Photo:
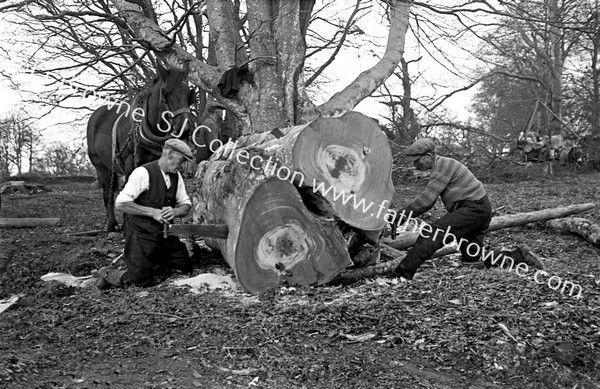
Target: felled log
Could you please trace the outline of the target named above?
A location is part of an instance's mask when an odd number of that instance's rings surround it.
[[[258,293],[275,287],[284,280],[304,286],[325,284],[351,264],[344,239],[335,222],[316,216],[307,210],[295,186],[288,181],[278,178],[267,165],[267,157],[261,161],[255,158],[253,165],[235,160],[201,162],[194,181],[194,223],[227,225],[229,231],[227,239],[205,238],[206,244],[221,251],[224,258],[232,269],[243,288],[252,293]],[[260,150],[251,150],[249,156],[267,156]]]
[[[0,218],[0,228],[24,228],[46,226],[56,226],[60,224],[60,218]]]
[[[227,239],[206,238],[205,242],[211,247],[219,249],[245,289],[254,293],[274,287],[284,280],[301,285],[324,285],[351,264],[346,243],[340,229],[349,226],[359,231],[367,239],[376,240],[385,224],[385,212],[394,192],[391,176],[392,156],[386,137],[375,121],[355,112],[349,112],[338,118],[322,118],[307,124],[244,137],[237,140],[231,150],[223,146],[207,161],[201,163],[196,177],[194,223],[228,225],[229,233]]]
[[[546,226],[556,231],[563,233],[573,233],[579,235],[591,243],[600,246],[600,225],[584,218],[576,218],[566,218],[551,220],[545,223]]]
[[[106,233],[106,229],[102,229],[100,230],[93,230],[77,232],[70,233],[71,236],[95,236],[104,233]]]
[[[551,219],[559,218],[573,214],[584,212],[592,209],[597,205],[594,203],[585,203],[581,204],[575,204],[563,207],[550,208],[537,211],[500,216],[493,218],[487,231],[492,231],[515,226]]]
[[[350,282],[359,280],[364,278],[377,276],[378,275],[387,275],[400,264],[401,261],[406,257],[407,253],[406,251],[400,251],[385,244],[380,244],[382,254],[395,258],[394,259],[380,263],[376,265],[353,269],[348,269],[335,277],[335,281],[346,281]],[[454,246],[446,246],[435,252],[432,258],[435,258],[458,252],[458,249]]]
[[[385,225],[383,208],[379,209],[380,205],[387,207],[394,193],[394,187],[391,179],[392,155],[387,138],[375,121],[357,112],[348,112],[338,118],[321,118],[307,124],[281,129],[240,138],[236,143],[238,154],[232,153],[229,158],[239,155],[240,148],[253,149],[260,149],[266,158],[271,158],[278,164],[271,164],[272,174],[280,177],[286,177],[289,171],[293,172],[292,182],[300,188],[302,197],[310,210],[324,216],[336,217],[349,225],[364,231],[380,231]]]
[[[493,231],[505,228],[517,226],[525,224],[553,219],[587,211],[596,207],[595,203],[586,203],[582,204],[576,204],[564,207],[550,208],[537,211],[500,216],[493,218],[487,231]],[[385,243],[391,247],[400,250],[406,249],[414,245],[418,237],[418,232],[404,232],[395,240],[384,240]]]

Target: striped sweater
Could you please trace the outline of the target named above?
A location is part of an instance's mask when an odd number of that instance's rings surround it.
[[[452,211],[455,203],[466,200],[479,200],[485,196],[486,192],[482,184],[469,170],[465,165],[451,158],[437,156],[432,169],[429,183],[422,193],[407,206],[405,208],[407,216],[411,210],[414,217],[421,215],[432,207],[439,196],[448,211]]]

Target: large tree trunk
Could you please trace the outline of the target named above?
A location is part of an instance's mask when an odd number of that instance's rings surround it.
[[[277,161],[267,165],[271,175],[292,182],[300,188],[302,196],[309,209],[322,216],[335,217],[360,230],[378,232],[385,226],[384,215],[394,193],[393,183],[391,179],[392,155],[387,138],[375,121],[357,112],[349,112],[338,118],[322,118],[305,125],[292,127],[280,130],[283,136],[279,138],[271,133],[264,133],[243,137],[236,142],[238,147],[243,147],[250,152],[258,150],[268,156],[266,160]],[[229,154],[230,159],[241,157],[241,151]]]
[[[228,153],[222,149],[200,165],[196,178],[194,217],[201,223],[227,224],[229,228],[228,240],[207,239],[207,244],[219,249],[236,274],[243,287],[250,292],[257,292],[274,287],[284,280],[303,285],[319,285],[327,282],[351,264],[346,243],[340,229],[349,226],[376,240],[385,224],[383,217],[394,192],[391,178],[392,154],[385,135],[374,121],[357,112],[349,112],[338,118],[321,118],[306,125],[241,138],[237,144],[240,148]]]
[[[560,232],[565,232],[577,234],[581,236],[591,243],[600,246],[600,225],[584,218],[565,218],[561,219],[551,220],[546,222],[546,226]]]
[[[502,216],[493,218],[487,230],[488,232],[510,227],[567,216],[573,214],[587,211],[595,207],[595,203],[585,203],[583,204],[577,204],[564,207],[553,208],[530,212]],[[406,249],[414,245],[418,237],[418,232],[405,232],[393,241],[385,240],[386,244],[396,249],[401,250]]]
[[[229,234],[227,239],[206,239],[207,245],[219,249],[230,266],[244,289],[252,293],[256,293],[273,288],[285,280],[302,286],[325,284],[351,264],[346,248],[346,244],[334,221],[318,217],[307,211],[295,186],[274,176],[269,176],[269,167],[263,162],[257,170],[258,162],[252,166],[234,160],[201,162],[196,178],[194,192],[194,222],[199,223],[228,224]],[[254,151],[253,156],[259,155],[260,151]]]

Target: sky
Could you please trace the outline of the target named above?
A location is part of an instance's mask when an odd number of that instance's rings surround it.
[[[357,75],[371,67],[378,59],[370,51],[364,50],[362,46],[359,50],[349,50],[341,52],[331,68],[326,72],[326,76],[333,81],[324,90],[333,93],[338,91],[355,79]],[[75,128],[60,124],[69,118],[76,116],[82,117],[82,112],[74,113],[60,109],[34,123],[41,130],[46,142],[61,141],[81,142],[85,135],[85,121],[76,124]],[[426,53],[418,52],[413,37],[408,35],[405,49],[405,58],[410,59],[422,56],[422,60],[410,70],[416,74],[422,72],[429,82],[447,82],[451,76],[443,67],[428,57]],[[23,101],[26,95],[13,86],[10,82],[0,75],[0,118],[17,109],[24,109],[37,116],[41,112],[39,107],[25,105]],[[14,79],[23,84],[21,89],[43,90],[44,76],[34,76],[27,74],[27,70],[23,68],[16,55],[11,61],[0,58],[0,70],[11,75]],[[382,47],[376,51],[382,55],[387,37],[386,21],[382,18],[381,12],[374,11],[370,13],[360,22],[360,26],[367,36],[374,37]],[[473,91],[460,93],[448,100],[445,106],[449,111],[451,115],[464,119],[470,115],[467,110]],[[374,98],[367,98],[354,109],[367,115],[381,120],[387,113],[386,108]],[[102,102],[86,100],[72,103],[76,105],[87,104],[94,108],[100,106]],[[0,42],[8,26],[7,23],[0,18]],[[420,94],[435,93],[432,91],[425,91],[423,84],[421,91],[418,84],[413,87],[413,93]],[[316,103],[321,103],[329,97],[326,92],[317,98]],[[456,86],[462,86],[463,82],[456,80]],[[17,51],[21,49],[13,45],[13,51]],[[86,115],[92,115],[90,110]],[[348,67],[349,62],[354,66]],[[397,93],[402,92],[399,87]],[[364,45],[369,44],[365,40]]]

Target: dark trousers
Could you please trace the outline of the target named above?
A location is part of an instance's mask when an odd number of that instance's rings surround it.
[[[141,230],[131,223],[128,223],[127,228],[124,254],[123,259],[127,266],[127,271],[122,278],[122,282],[125,284],[131,283],[136,286],[146,287],[154,285],[154,275],[170,270],[179,271],[183,273],[191,273],[193,269],[193,265],[185,245],[175,236],[169,236],[165,238],[161,235],[157,236]]]
[[[417,269],[439,249],[447,244],[451,244],[454,235],[457,242],[464,241],[459,245],[463,261],[476,261],[480,259],[483,248],[484,232],[488,227],[491,220],[492,209],[487,195],[476,201],[464,201],[457,203],[452,211],[434,222],[431,226],[433,230],[432,234],[421,233],[413,247],[395,270],[396,274],[408,279],[412,279]]]

